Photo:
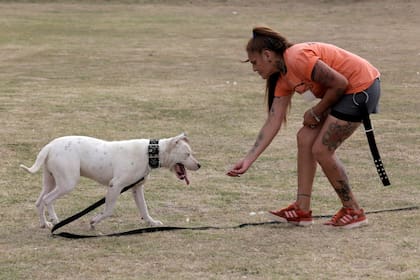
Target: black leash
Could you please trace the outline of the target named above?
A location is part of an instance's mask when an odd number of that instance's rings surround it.
[[[368,141],[371,153],[379,176],[384,186],[388,186],[391,184],[388,176],[386,172],[381,158],[377,147],[371,122],[368,110],[367,104],[369,96],[365,91],[362,92],[366,95],[366,99],[363,105],[360,106],[363,116],[363,123],[365,131]],[[359,104],[353,99],[354,103],[359,106]]]
[[[221,227],[213,226],[191,227],[179,227],[169,226],[142,228],[124,232],[114,233],[103,235],[82,235],[65,232],[53,233],[58,229],[68,224],[92,211],[105,203],[105,198],[103,198],[85,209],[66,219],[58,223],[52,228],[51,233],[53,237],[58,236],[74,239],[104,237],[113,237],[164,231],[187,230],[208,230],[212,229],[216,230],[227,229],[234,229],[255,226],[278,224],[276,221],[255,223],[245,223],[234,226]],[[390,184],[377,148],[367,107],[367,98],[363,106],[361,106],[363,114],[363,121],[371,152],[379,175],[385,187]],[[159,140],[150,140],[148,151],[149,155],[149,165],[153,168],[159,168],[159,160],[158,156],[159,152]],[[418,209],[418,206],[410,206],[412,207],[371,211],[366,214],[375,213],[410,210]],[[125,192],[139,183],[144,180],[144,176],[136,182],[124,188],[121,192],[121,194]],[[313,218],[328,218],[333,216],[331,215],[321,215],[317,216],[313,216]],[[357,105],[360,105],[356,102]]]
[[[169,231],[188,230],[194,231],[213,230],[220,230],[239,229],[247,227],[260,226],[272,225],[279,224],[285,224],[280,222],[274,221],[268,221],[270,222],[245,223],[233,226],[227,226],[223,227],[213,226],[187,227],[166,226],[156,227],[141,228],[133,230],[123,232],[107,234],[103,235],[91,235],[75,234],[67,232],[63,232],[52,234],[54,237],[58,236],[71,239],[81,239],[103,237],[112,237],[125,236],[139,234],[159,232]],[[368,214],[374,214],[386,212],[390,212],[405,211],[416,210],[420,208],[417,206],[410,206],[406,207],[368,211],[364,213]],[[315,219],[330,218],[334,215],[316,215],[312,217]]]

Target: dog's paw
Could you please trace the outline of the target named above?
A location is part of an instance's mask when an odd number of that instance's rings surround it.
[[[93,221],[90,221],[89,225],[89,229],[92,230],[92,231],[96,229],[95,227],[95,223],[94,225]]]
[[[95,216],[91,219],[90,224],[90,229],[94,230],[96,225],[101,221],[102,217],[102,216],[103,215],[99,214]]]
[[[150,220],[147,222],[149,226],[154,227],[155,227],[163,225],[163,223],[161,221],[157,220]]]
[[[41,223],[40,226],[40,228],[46,228],[51,229],[53,228],[53,224],[51,222],[45,221],[45,223]]]

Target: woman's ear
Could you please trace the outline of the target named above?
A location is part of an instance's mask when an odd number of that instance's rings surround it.
[[[270,62],[274,61],[274,52],[270,50],[266,49],[264,50],[263,50],[261,55],[264,60],[265,61]]]

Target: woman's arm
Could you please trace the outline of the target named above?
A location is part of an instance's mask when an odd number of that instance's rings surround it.
[[[243,159],[234,165],[234,167],[229,171],[228,171],[227,175],[235,177],[241,174],[245,173],[252,164],[259,156],[269,145],[280,129],[282,123],[287,112],[292,95],[288,96],[282,97],[275,97],[271,108],[266,121],[259,133],[254,145]]]
[[[348,85],[348,81],[343,75],[336,71],[321,60],[318,60],[315,65],[312,71],[311,77],[314,82],[318,83],[324,87],[326,91],[324,96],[319,103],[312,108],[312,112],[309,110],[305,113],[304,118],[304,125],[308,125],[317,124],[317,122],[314,118],[313,114],[319,117],[323,115],[332,105],[336,103],[345,92]]]

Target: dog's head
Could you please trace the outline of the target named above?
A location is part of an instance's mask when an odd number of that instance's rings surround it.
[[[179,135],[170,139],[166,157],[168,157],[169,167],[171,171],[175,172],[176,176],[181,180],[185,180],[186,184],[189,185],[189,180],[187,176],[187,170],[197,171],[201,167],[199,163],[192,154],[192,150],[189,144],[187,136],[183,133]]]

